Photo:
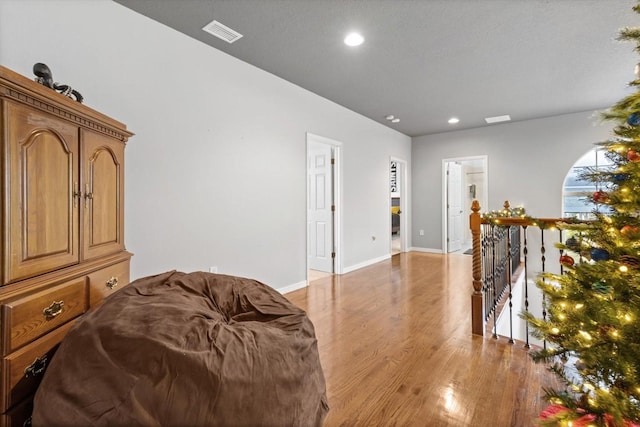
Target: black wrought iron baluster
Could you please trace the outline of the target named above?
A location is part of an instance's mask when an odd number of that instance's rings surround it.
[[[493,226],[487,226],[485,231],[486,245],[486,251],[487,257],[485,261],[485,266],[487,273],[487,298],[486,302],[487,311],[486,315],[488,321],[488,317],[491,316],[494,298],[494,282],[493,259]]]
[[[496,285],[496,299],[495,304],[497,305],[498,300],[503,288],[502,273],[502,245],[500,244],[502,240],[501,228],[496,226],[495,229],[495,241],[496,245],[495,250]]]
[[[504,228],[498,226],[496,229],[496,286],[497,286],[494,306],[496,321],[496,339],[497,337],[497,328],[498,306],[499,303],[504,291],[504,246],[503,242],[504,238]]]
[[[491,243],[490,226],[486,225],[482,225],[482,248],[483,258],[482,263],[483,267],[484,293],[485,300],[484,301],[485,310],[484,317],[485,321],[488,321],[491,314],[491,306],[493,299],[492,289],[493,289],[492,285],[491,256]]]
[[[480,241],[481,263],[482,292],[483,294],[483,319],[486,323],[489,314],[487,301],[489,293],[488,277],[488,273],[486,268],[487,254],[486,248],[487,246],[486,229],[486,225],[480,224]]]
[[[486,269],[486,226],[482,224],[480,226],[480,241],[481,263],[481,276],[482,282],[483,304],[483,319],[486,323],[488,313],[487,310],[487,304],[486,300],[488,292],[488,277]]]
[[[508,265],[510,262],[509,255],[506,246],[506,241],[508,232],[503,226],[500,229],[500,254],[499,258],[500,262],[499,265],[500,273],[500,290],[498,300],[502,298],[507,288],[507,273]]]
[[[509,314],[509,318],[510,334],[509,343],[514,343],[513,334],[513,314],[512,291],[512,285],[511,281],[512,275],[511,235],[511,227],[508,227],[506,234],[506,247],[507,251],[505,255],[506,255],[507,264],[506,273],[506,278],[508,286]]]
[[[527,225],[523,225],[523,239],[524,237],[523,245],[524,267],[524,282],[525,302],[524,300],[525,311],[528,315],[529,300],[528,302],[528,284],[527,261],[528,252],[527,243]],[[527,320],[525,323],[525,348],[530,348],[529,339],[529,323]]]
[[[578,262],[582,262],[583,257],[582,256],[582,244],[583,234],[581,230],[578,235],[579,238],[578,239],[577,249]]]
[[[493,292],[493,307],[492,305],[493,313],[493,324],[494,322],[493,331],[493,337],[497,339],[497,308],[496,310],[497,302],[497,292],[496,288],[497,272],[498,271],[496,263],[497,262],[496,245],[497,238],[496,233],[496,227],[492,223],[491,227],[492,241],[492,256]]]
[[[562,229],[559,229],[559,239],[560,243],[563,243],[563,236]],[[564,274],[564,266],[562,262],[560,262],[560,273],[561,275]],[[564,254],[564,249],[560,248],[559,250],[560,254],[560,260],[564,259],[562,258]]]
[[[521,246],[520,231],[520,226],[511,226],[511,237],[512,238],[511,245],[512,243],[511,255],[512,271],[516,271],[520,263],[520,250]]]
[[[545,260],[546,262],[545,251],[546,251],[544,241],[544,227],[540,226],[541,234],[541,250],[542,272],[544,276],[545,270]],[[542,315],[543,321],[546,321],[547,312],[546,311],[546,300],[544,292],[542,294]],[[543,342],[543,348],[546,349],[546,339]],[[542,279],[543,282],[546,282],[546,280],[543,275]]]

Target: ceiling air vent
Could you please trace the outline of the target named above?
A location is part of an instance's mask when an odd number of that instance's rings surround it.
[[[503,116],[498,116],[485,118],[485,122],[488,124],[498,123],[501,122],[510,121],[511,119],[510,115],[501,115]]]
[[[219,22],[214,20],[201,29],[229,43],[232,43],[244,36],[239,33],[224,25]]]

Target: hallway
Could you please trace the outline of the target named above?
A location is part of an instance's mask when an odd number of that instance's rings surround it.
[[[458,254],[445,255],[409,252],[351,273],[316,280],[308,287],[285,295],[295,304],[306,310],[315,326],[321,359],[327,383],[327,393],[331,409],[325,423],[325,427],[342,426],[530,426],[547,404],[542,398],[542,387],[556,385],[556,379],[544,366],[534,364],[521,343],[507,344],[508,339],[472,336],[470,316],[471,274],[472,257]]]

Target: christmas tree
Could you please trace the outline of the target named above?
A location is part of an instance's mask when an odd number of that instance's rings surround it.
[[[604,119],[615,122],[612,139],[598,144],[612,163],[604,169],[590,169],[581,177],[595,183],[597,190],[591,197],[596,206],[593,221],[573,222],[559,226],[567,231],[565,242],[557,244],[563,254],[560,260],[564,270],[562,274],[542,274],[537,283],[545,297],[546,318],[538,319],[529,314],[523,314],[533,327],[533,335],[546,341],[546,348],[531,354],[535,360],[549,362],[552,370],[564,381],[565,387],[560,390],[545,389],[546,396],[551,404],[539,419],[542,425],[640,426],[640,68],[636,65],[636,79],[630,83],[634,92],[603,113]],[[640,28],[623,28],[618,39],[636,42],[636,51],[640,53]],[[640,2],[632,9],[640,14]]]

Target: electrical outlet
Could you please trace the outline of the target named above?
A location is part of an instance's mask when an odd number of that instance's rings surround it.
[[[218,267],[216,266],[213,266],[209,267],[209,272],[212,273],[217,273],[218,271]]]

